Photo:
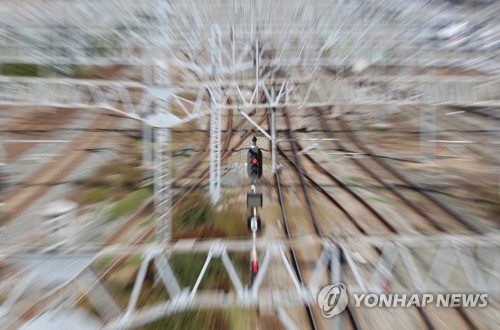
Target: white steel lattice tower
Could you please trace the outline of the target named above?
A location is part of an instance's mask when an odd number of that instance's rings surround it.
[[[209,190],[212,202],[216,204],[219,200],[221,192],[221,154],[222,150],[221,139],[223,92],[220,84],[221,78],[219,73],[222,67],[221,49],[222,47],[220,36],[220,31],[217,26],[215,26],[212,33],[212,38],[210,39],[210,43],[212,59],[212,80],[216,83],[215,87],[209,89],[210,95],[210,175]]]
[[[172,189],[171,185],[172,181],[171,174],[171,152],[170,148],[171,134],[171,127],[162,127],[161,122],[154,130],[154,194],[157,234],[157,240],[167,242],[171,239],[172,233],[171,216],[172,218]],[[155,100],[155,110],[161,113],[169,113],[169,103],[168,90],[166,87],[168,80],[168,68],[164,62],[157,62],[154,68],[154,82],[160,86],[160,97]]]

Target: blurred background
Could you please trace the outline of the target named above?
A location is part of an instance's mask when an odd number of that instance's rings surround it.
[[[495,328],[500,322],[500,235],[500,2],[493,0],[351,0],[147,1],[5,0],[0,2],[0,323],[1,329],[200,329],[290,329]],[[463,300],[446,307],[412,305],[407,308],[356,307],[352,293],[488,294],[488,306],[476,307]],[[327,318],[317,295],[324,286],[344,282],[351,298],[344,313]]]

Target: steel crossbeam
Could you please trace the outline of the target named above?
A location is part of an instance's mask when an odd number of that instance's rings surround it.
[[[500,106],[500,96],[497,92],[500,88],[500,80],[494,77],[483,79],[419,77],[407,78],[383,77],[352,77],[354,78],[309,79],[301,80],[297,79],[272,81],[260,80],[258,84],[253,80],[245,80],[246,89],[238,87],[235,91],[233,82],[220,82],[225,94],[232,97],[232,104],[223,104],[219,101],[214,103],[219,110],[234,109],[248,111],[256,108],[267,109],[280,106],[306,108],[306,107],[343,105],[356,106],[379,106],[390,105],[395,107],[408,105],[423,106],[473,106],[496,107]],[[81,81],[75,80],[13,79],[2,78],[0,82],[0,104],[18,105],[45,105],[49,106],[102,108],[121,112],[130,117],[139,119],[150,113],[156,97],[155,88],[135,83]],[[219,92],[214,85],[193,86],[167,86],[161,88],[170,88],[170,98],[184,109],[184,122],[209,114],[213,109],[201,96],[192,101],[178,95],[185,94],[198,95],[206,86],[216,98]],[[258,89],[267,96],[267,101],[256,105],[252,102]],[[294,97],[287,97],[292,91]],[[283,88],[288,83],[290,88]],[[279,91],[272,95],[272,90]]]
[[[321,287],[343,281],[351,292],[384,292],[387,288],[381,283],[394,283],[398,290],[406,293],[467,292],[488,293],[491,299],[499,298],[500,272],[500,237],[494,235],[476,236],[433,235],[429,236],[351,237],[338,238],[335,242],[313,238],[308,238],[286,241],[256,240],[257,253],[264,255],[262,266],[253,284],[245,284],[229,253],[234,251],[247,252],[253,248],[253,241],[232,241],[220,240],[208,242],[179,241],[175,243],[146,246],[141,252],[135,247],[104,250],[91,259],[110,254],[115,255],[119,250],[121,254],[139,253],[143,261],[130,297],[129,307],[119,315],[109,321],[109,315],[116,314],[117,308],[103,320],[107,329],[122,328],[132,328],[149,323],[176,312],[200,308],[217,308],[271,306],[285,309],[289,306],[298,306],[306,302],[314,304],[318,292]],[[154,261],[161,280],[169,293],[169,299],[138,308],[136,303],[145,279],[145,271],[150,261]],[[180,289],[175,271],[168,260],[174,255],[188,255],[193,253],[206,254],[205,262],[200,271],[199,265],[187,265],[198,268],[197,281],[190,287]],[[311,275],[301,284],[289,263],[287,254],[288,244],[303,248],[321,248],[320,256],[312,267]],[[207,276],[206,270],[213,261],[219,258],[233,285],[230,291],[205,290],[201,284]],[[290,286],[278,289],[270,286],[263,280],[276,273],[276,267],[286,270]],[[67,254],[61,249],[59,258],[71,259],[75,251]],[[14,262],[25,255],[11,255],[7,261]],[[403,282],[400,278],[401,274],[410,274]],[[360,255],[365,255],[366,260],[361,260]],[[352,283],[347,278],[355,279]],[[377,257],[376,251],[381,251]],[[288,283],[282,278],[282,283]]]

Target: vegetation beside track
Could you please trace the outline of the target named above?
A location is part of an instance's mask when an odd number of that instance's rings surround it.
[[[106,200],[113,202],[118,201],[140,188],[143,180],[143,170],[140,166],[140,161],[133,157],[130,159],[121,161],[117,163],[107,163],[98,168],[96,172],[86,179],[79,182],[79,186],[76,193],[72,198],[82,206],[88,205]]]
[[[173,228],[174,238],[192,238],[201,239],[223,237],[233,237],[235,238],[248,237],[249,233],[246,227],[245,216],[236,206],[222,207],[224,206],[217,207],[212,204],[207,196],[202,191],[196,191],[177,209],[173,216]]]
[[[130,214],[140,206],[148,197],[152,196],[152,191],[151,187],[145,187],[138,190],[132,192],[127,195],[122,199],[116,202],[111,209],[109,215],[108,220],[110,221],[121,218],[123,216]]]

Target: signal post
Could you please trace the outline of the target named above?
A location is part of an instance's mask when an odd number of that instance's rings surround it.
[[[253,190],[247,194],[247,207],[251,213],[247,220],[248,229],[252,232],[253,240],[253,246],[250,257],[251,263],[250,267],[251,269],[251,276],[252,282],[258,272],[259,267],[256,246],[256,233],[261,227],[261,221],[257,211],[258,208],[262,207],[263,198],[262,193],[256,191],[256,185],[262,174],[262,152],[258,147],[256,143],[257,141],[255,135],[252,140],[252,144],[247,155],[247,173],[252,182],[251,189]]]

